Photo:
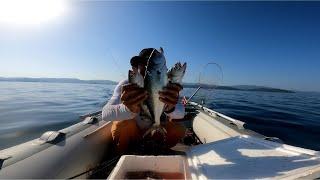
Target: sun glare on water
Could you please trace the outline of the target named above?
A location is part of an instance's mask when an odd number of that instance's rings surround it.
[[[0,23],[16,24],[20,25],[37,24],[41,24],[56,18],[62,15],[66,9],[66,0],[0,0]]]

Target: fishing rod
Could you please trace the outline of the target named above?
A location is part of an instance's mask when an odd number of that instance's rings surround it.
[[[192,97],[196,95],[197,93],[201,88],[201,86],[199,86],[191,96],[187,99],[186,104],[188,104],[188,103],[192,98]]]
[[[200,76],[203,74],[200,74],[204,72],[206,67],[208,67],[208,65],[215,65],[220,70],[222,78],[221,79],[223,82],[223,71],[221,66],[217,63],[213,62],[210,62],[208,63],[203,66],[203,70],[199,73],[199,77],[198,82],[199,82],[199,86],[188,99],[187,98],[186,104],[190,102],[190,101],[199,91],[202,87],[200,86],[202,85],[201,80],[202,77]]]

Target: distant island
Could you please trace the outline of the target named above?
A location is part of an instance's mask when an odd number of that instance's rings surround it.
[[[73,83],[92,84],[101,84],[116,85],[117,83],[117,82],[109,80],[82,80],[75,78],[36,78],[18,77],[11,78],[7,77],[0,77],[0,81],[19,82],[39,82],[58,83]]]
[[[196,83],[184,83],[184,85],[183,86],[187,88],[197,88],[200,86],[205,89],[211,89],[228,90],[245,91],[252,91],[269,92],[273,92],[290,93],[294,93],[294,91],[282,89],[268,87],[251,85],[242,85],[226,86],[222,86],[203,84],[200,85]]]
[[[115,85],[118,83],[117,82],[109,80],[82,80],[75,78],[37,78],[17,77],[0,77],[0,81],[19,82],[37,82],[58,83],[72,83],[93,84],[102,84]],[[247,91],[252,91],[271,92],[292,93],[294,93],[294,91],[287,90],[283,89],[273,88],[261,86],[247,85],[226,86],[221,86],[202,84],[201,87],[205,89],[215,89],[226,90]],[[185,83],[182,85],[186,88],[198,88],[200,84],[194,83]]]

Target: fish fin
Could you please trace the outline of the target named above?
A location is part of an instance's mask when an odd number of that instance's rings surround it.
[[[167,74],[168,76],[169,81],[173,82],[174,83],[181,83],[183,77],[185,73],[187,65],[187,63],[180,64],[182,63],[179,62],[177,63],[169,70]]]
[[[129,70],[128,75],[128,79],[129,83],[133,83],[138,85],[139,87],[143,88],[144,86],[144,80],[143,76],[139,73],[137,73],[133,72],[135,71]]]
[[[166,137],[167,133],[166,129],[162,127],[154,127],[156,128],[152,129],[151,134],[151,136],[155,136],[153,135],[158,132],[164,137]]]
[[[152,118],[152,116],[147,105],[144,103],[141,104],[141,109],[140,116],[143,116],[149,119],[150,121]]]
[[[162,54],[164,54],[164,51],[162,47],[160,47],[159,52]]]

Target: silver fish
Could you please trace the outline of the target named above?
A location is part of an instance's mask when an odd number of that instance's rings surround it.
[[[182,79],[185,73],[187,65],[186,63],[181,64],[180,62],[179,62],[175,64],[174,67],[171,68],[168,72],[168,76],[169,82],[174,83],[180,84],[182,83]]]
[[[137,84],[139,88],[144,88],[144,77],[139,73],[141,72],[136,72],[129,70],[128,77],[129,84],[130,83]],[[149,110],[145,102],[143,103],[141,103],[140,106],[141,111],[140,113],[140,117],[142,121],[146,121],[148,124],[151,118],[151,115]]]
[[[162,47],[159,51],[154,49],[149,57],[145,74],[144,80],[142,83],[142,75],[139,73],[134,73],[131,71],[129,71],[129,82],[138,84],[138,86],[145,88],[149,95],[146,101],[142,105],[142,114],[149,117],[154,122],[151,128],[147,130],[144,136],[151,132],[153,134],[156,130],[163,134],[165,134],[166,130],[160,126],[160,117],[164,110],[165,104],[159,100],[159,91],[162,91],[164,87],[166,87],[169,82],[181,84],[183,76],[184,76],[186,68],[186,62],[182,65],[180,62],[175,64],[173,68],[168,71],[166,64],[166,61]]]
[[[155,121],[152,127],[144,134],[148,134],[150,132],[155,132],[152,130],[160,130],[161,134],[166,132],[164,128],[161,128],[160,123],[160,117],[164,110],[165,104],[159,100],[159,91],[163,90],[163,88],[167,85],[168,81],[166,61],[163,50],[164,49],[160,48],[160,52],[155,49],[153,51],[150,56],[148,60],[144,81],[145,88],[149,95],[146,101],[146,103],[151,114],[151,118]]]
[[[129,69],[128,76],[128,82],[131,83],[138,85],[140,88],[144,88],[144,78],[139,72],[135,73],[134,71],[130,70]]]

